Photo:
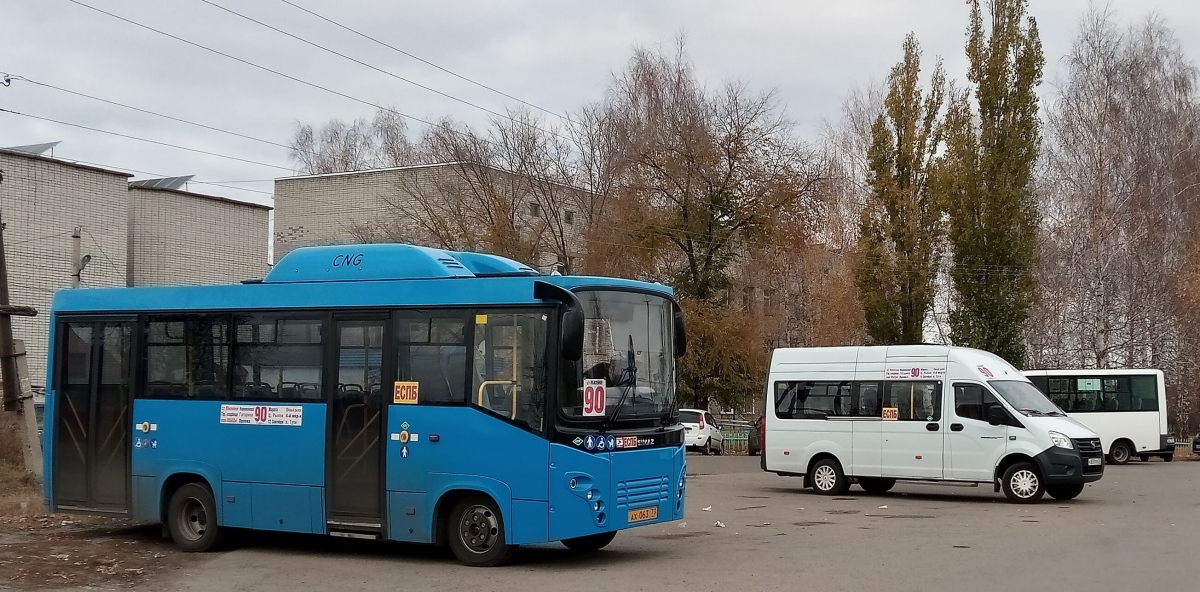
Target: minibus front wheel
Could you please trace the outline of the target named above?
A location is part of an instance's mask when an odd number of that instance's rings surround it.
[[[1045,492],[1045,486],[1044,481],[1036,465],[1029,462],[1018,462],[1009,467],[1004,473],[1002,480],[1002,488],[1005,495],[1010,501],[1018,503],[1034,503],[1041,499]]]

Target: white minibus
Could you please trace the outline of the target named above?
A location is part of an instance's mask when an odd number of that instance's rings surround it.
[[[1144,463],[1153,455],[1169,462],[1173,460],[1175,441],[1168,433],[1167,410],[1164,375],[1162,371],[1154,369],[1089,370],[1085,369],[1025,371],[1025,375],[1062,410],[1097,433],[1110,464],[1124,464],[1137,455]]]
[[[927,345],[775,349],[772,356],[766,394],[766,428],[760,464],[764,470],[787,476],[803,476],[803,485],[825,495],[839,495],[856,483],[869,493],[886,493],[898,481],[991,483],[1012,502],[1033,503],[1047,493],[1060,501],[1077,497],[1086,485],[1103,477],[1103,455],[1098,435],[1060,410],[1019,371],[994,354],[974,349]]]

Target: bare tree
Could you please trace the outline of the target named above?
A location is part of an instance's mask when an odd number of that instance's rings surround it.
[[[1197,162],[1200,134],[1195,98],[1197,71],[1186,58],[1173,32],[1156,16],[1123,31],[1115,25],[1110,12],[1094,10],[1085,15],[1067,61],[1068,75],[1047,113],[1047,148],[1039,188],[1043,222],[1038,270],[1041,296],[1027,336],[1033,364],[1040,366],[1155,367],[1167,370],[1175,406],[1197,396],[1188,379],[1197,363],[1190,321],[1181,314],[1180,291],[1175,288],[1196,235],[1200,178]]]
[[[310,125],[297,124],[297,129],[290,142],[292,159],[297,162],[304,173],[315,174],[364,170],[373,168],[403,166],[420,162],[420,156],[415,147],[407,139],[408,128],[405,119],[393,109],[380,109],[371,122],[361,118],[349,123],[335,119],[328,122],[316,130]]]

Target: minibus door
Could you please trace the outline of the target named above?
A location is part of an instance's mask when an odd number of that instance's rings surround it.
[[[988,424],[987,415],[989,408],[1000,405],[995,397],[986,387],[974,383],[956,382],[953,389],[954,403],[951,407],[950,428],[946,441],[947,474],[950,479],[983,482],[992,482],[996,465],[1006,452],[1008,428],[1003,425],[995,426]]]
[[[942,383],[938,381],[898,381],[886,383],[881,422],[882,440],[882,476],[896,478],[943,479],[944,433],[942,419]]]

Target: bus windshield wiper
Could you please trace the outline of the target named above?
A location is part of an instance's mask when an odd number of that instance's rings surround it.
[[[636,378],[637,374],[636,359],[632,336],[630,333],[628,341],[628,345],[626,367],[621,373],[620,377],[616,382],[616,386],[624,385],[622,388],[622,394],[615,407],[612,413],[601,426],[601,429],[610,429],[615,422],[630,392],[636,390],[636,386],[637,382]]]
[[[1047,414],[1036,409],[1028,408],[1020,408],[1018,410],[1027,415],[1032,416],[1044,416]]]

